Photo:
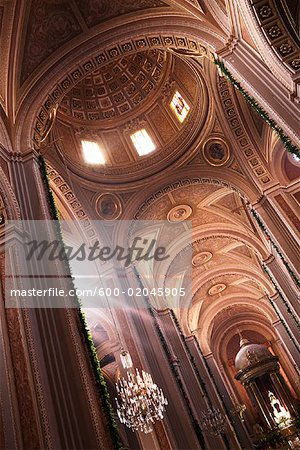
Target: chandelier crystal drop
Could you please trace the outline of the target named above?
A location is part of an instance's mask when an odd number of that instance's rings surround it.
[[[124,368],[128,369],[125,377],[120,378],[116,384],[118,396],[116,400],[118,416],[121,422],[134,431],[141,431],[145,433],[150,433],[153,429],[153,422],[162,420],[164,416],[165,407],[168,403],[162,391],[153,381],[151,375],[143,370],[140,375],[139,369],[133,370],[130,354],[125,351],[121,351],[121,360]]]
[[[207,430],[211,435],[215,435],[216,436],[224,433],[226,425],[226,419],[224,415],[225,414],[222,414],[218,408],[208,408],[206,412],[202,412],[202,418],[201,422],[202,428],[203,430]]]

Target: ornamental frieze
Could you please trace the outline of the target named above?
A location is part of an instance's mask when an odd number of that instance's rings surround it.
[[[246,158],[248,165],[255,176],[261,183],[265,185],[271,181],[271,176],[263,164],[262,160],[259,157],[253,146],[239,117],[236,101],[230,88],[229,84],[224,77],[220,77],[218,84],[219,93],[225,116],[235,138],[237,144]]]
[[[294,38],[288,30],[283,18],[279,11],[278,7],[281,2],[279,2],[272,0],[250,0],[250,4],[254,12],[255,16],[260,28],[273,51],[281,61],[293,74],[300,70],[300,60],[299,35],[296,43]]]

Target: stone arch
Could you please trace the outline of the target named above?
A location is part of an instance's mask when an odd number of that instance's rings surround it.
[[[265,62],[271,70],[281,80],[285,87],[292,91],[294,82],[292,75],[295,70],[291,65],[285,65],[283,61],[284,57],[284,53],[278,52],[275,51],[275,45],[273,48],[272,36],[264,31],[265,27],[260,24],[259,21],[264,21],[264,16],[261,16],[260,9],[258,7],[255,15],[255,9],[250,2],[244,2],[239,0],[239,5],[245,21],[251,32],[252,37],[261,55]],[[265,18],[269,17],[273,17],[272,25],[282,23],[280,15],[273,2],[270,1],[263,5],[264,9]],[[281,35],[288,39],[289,35],[284,24],[280,27]],[[267,35],[269,39],[266,38]]]
[[[0,177],[1,181],[0,186],[0,194],[3,200],[7,218],[9,220],[21,220],[21,214],[20,210],[19,205],[14,192],[12,186],[2,168],[0,166]]]
[[[202,238],[225,237],[230,237],[249,246],[260,259],[262,261],[266,259],[270,254],[260,240],[254,236],[250,236],[245,232],[237,227],[229,227],[227,226],[221,227],[218,225],[211,225],[203,228],[199,227],[193,228],[193,243],[197,241],[201,241]],[[174,243],[174,247],[170,247],[170,251],[175,255],[173,259],[177,256],[182,249],[190,244],[188,241],[189,236],[187,236],[182,240],[178,240]],[[159,271],[161,275],[166,274],[169,266],[172,262],[163,261],[159,266]],[[271,287],[271,283],[269,286]]]
[[[0,145],[4,152],[10,153],[12,150],[12,146],[10,138],[6,127],[1,117],[0,118]]]
[[[287,152],[282,144],[279,140],[274,146],[272,154],[271,165],[272,170],[276,177],[283,186],[286,186],[293,183],[297,182],[297,171],[298,173],[298,182],[299,184],[300,170],[300,165],[293,160],[293,155]],[[292,173],[290,177],[289,175],[287,167],[292,168],[292,172],[295,171],[295,173]],[[295,166],[295,168],[292,167]]]
[[[279,358],[281,368],[281,372],[290,387],[291,391],[296,392],[298,388],[294,389],[295,385],[294,381],[296,373],[289,360],[289,356],[284,347],[281,343],[280,338],[273,324],[272,317],[268,317],[262,310],[258,310],[245,302],[240,309],[236,309],[232,317],[222,323],[211,337],[211,342],[210,347],[212,352],[219,367],[221,368],[225,383],[233,396],[238,403],[246,403],[248,410],[253,413],[252,406],[244,389],[240,383],[235,380],[234,376],[236,372],[233,359],[238,350],[239,346],[237,346],[234,354],[232,346],[234,340],[236,345],[239,341],[238,332],[240,332],[253,343],[261,343],[267,345],[272,354],[276,354]],[[249,417],[251,423],[253,418]]]
[[[201,346],[204,352],[207,353],[211,351],[211,330],[216,313],[226,309],[227,307],[236,305],[237,307],[246,306],[251,307],[254,311],[258,312],[259,311],[262,317],[264,317],[270,322],[270,326],[273,321],[277,318],[275,314],[270,305],[265,302],[260,301],[258,302],[256,298],[248,296],[248,297],[241,300],[241,296],[237,294],[228,298],[225,297],[217,301],[205,312],[205,316],[200,320],[203,325],[199,334],[198,333],[198,338],[201,343]]]
[[[110,30],[99,30],[87,41],[78,42],[75,48],[68,46],[68,54],[62,54],[51,67],[49,62],[46,74],[41,75],[39,79],[35,79],[33,84],[24,91],[24,96],[21,102],[17,120],[18,127],[16,145],[21,149],[21,143],[25,142],[25,147],[31,147],[32,139],[37,147],[41,134],[49,116],[51,108],[79,81],[94,70],[125,55],[154,48],[168,49],[173,48],[183,50],[196,55],[209,55],[208,46],[212,49],[221,48],[226,42],[225,36],[221,34],[209,23],[192,18],[187,22],[185,18],[166,14],[164,18],[164,34],[161,33],[161,17],[140,17],[136,19],[134,28],[125,23],[123,18],[114,23],[114,28]]]
[[[264,274],[257,269],[253,271],[253,268],[247,267],[249,268],[243,267],[237,268],[236,265],[223,265],[209,271],[207,274],[197,278],[193,289],[194,296],[198,290],[203,284],[207,282],[212,278],[225,274],[243,275],[247,276],[251,280],[257,282],[263,289],[271,295],[274,293],[274,288],[270,280],[265,277]]]
[[[244,199],[254,203],[260,195],[259,191],[241,176],[226,168],[219,169],[214,167],[204,166],[206,167],[195,165],[193,166],[189,165],[183,168],[177,169],[175,173],[168,173],[168,181],[166,185],[166,174],[158,175],[153,182],[153,190],[149,196],[149,186],[140,191],[131,199],[127,209],[128,217],[132,216],[136,219],[140,218],[144,210],[146,209],[159,198],[168,192],[183,186],[198,184],[208,184],[226,187],[237,193]]]

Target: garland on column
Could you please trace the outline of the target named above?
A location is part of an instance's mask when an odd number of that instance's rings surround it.
[[[173,310],[171,309],[170,308],[170,313],[174,323],[180,335],[185,348],[190,360],[197,377],[199,383],[205,395],[208,400],[210,406],[212,406],[212,404],[207,391],[205,382],[202,379],[198,368],[196,364],[195,359],[190,350],[186,341],[185,336],[182,330],[178,320]]]
[[[282,253],[276,243],[271,236],[271,235],[263,221],[257,212],[252,208],[250,208],[250,213],[252,214],[260,228],[263,232],[268,240],[276,251],[282,262],[286,268],[288,272],[297,286],[300,287],[300,280],[299,280]]]
[[[282,128],[278,126],[275,120],[271,119],[269,115],[259,104],[241,85],[233,76],[229,70],[226,67],[222,61],[214,57],[214,62],[219,68],[221,72],[230,82],[243,96],[245,99],[251,106],[262,118],[275,132],[283,144],[287,151],[295,155],[300,159],[300,149],[292,143],[291,139],[285,134]]]
[[[173,320],[179,332],[195,372],[199,383],[204,392],[205,395],[208,401],[209,407],[212,408],[212,403],[207,391],[205,382],[202,379],[198,368],[196,364],[195,359],[190,350],[186,341],[185,336],[182,330],[179,322],[173,310],[170,308],[170,313]],[[215,387],[218,393],[220,400],[225,411],[228,419],[232,427],[232,429],[238,441],[239,441],[234,428],[232,420],[228,412],[225,404],[216,385],[209,367],[210,376]],[[230,450],[230,445],[227,437],[225,433],[222,433],[221,436],[223,438],[226,448]],[[195,339],[196,345],[202,358],[204,358],[202,351],[200,347],[197,339]],[[205,362],[206,367],[208,366],[206,360]]]
[[[206,446],[203,434],[202,433],[201,428],[193,412],[190,400],[187,394],[181,378],[180,373],[178,369],[174,364],[173,355],[166,340],[164,335],[158,322],[157,317],[148,297],[146,296],[144,297],[147,307],[148,311],[151,316],[153,320],[153,323],[160,341],[163,349],[166,355],[172,372],[179,389],[185,401],[192,424],[194,430],[198,440],[202,449],[206,450]],[[138,282],[143,290],[143,285],[139,274],[134,266],[134,272]]]
[[[214,378],[214,376],[208,363],[199,344],[198,339],[195,339],[196,346],[201,356],[202,360],[211,379],[217,393],[219,397],[223,407],[226,412],[229,421],[232,427],[232,429],[235,435],[238,442],[240,442],[238,435],[236,433],[233,421],[231,417],[231,415],[227,408],[225,403],[223,397],[220,392],[216,382]]]
[[[288,313],[294,320],[296,324],[297,328],[299,328],[300,330],[300,324],[297,318],[294,313],[290,307],[288,302],[286,301],[279,288],[275,280],[271,274],[268,267],[264,264],[262,264],[262,267],[269,277],[275,289],[285,306]]]
[[[274,301],[272,299],[268,294],[266,294],[269,301],[272,307],[277,315],[280,319],[280,321],[284,327],[290,339],[294,344],[298,351],[300,352],[300,349],[297,343],[294,339],[284,320],[281,317],[281,315],[276,306]]]
[[[115,417],[107,387],[99,362],[95,346],[93,341],[92,336],[87,324],[84,312],[80,308],[80,302],[76,294],[75,295],[75,301],[78,306],[77,310],[80,329],[82,335],[88,352],[90,363],[92,367],[98,391],[100,396],[102,407],[106,420],[111,436],[113,444],[113,448],[119,450],[123,449],[124,447],[120,438]],[[59,214],[56,207],[52,191],[50,187],[46,165],[43,157],[40,154],[39,159],[39,163],[42,180],[43,180],[46,193],[47,201],[49,206],[51,218],[55,221],[55,226],[57,234],[63,245],[63,239],[59,220]],[[68,260],[65,260],[65,267],[66,271],[69,275],[70,282],[75,293],[74,282],[71,273],[71,269]]]
[[[148,299],[146,299],[148,306],[148,310],[153,319],[154,325],[168,360],[175,379],[185,401],[192,424],[194,430],[199,442],[202,449],[206,449],[205,441],[202,433],[201,428],[197,420],[194,415],[190,401],[183,384],[178,367],[174,365],[173,356],[159,324],[155,313]]]

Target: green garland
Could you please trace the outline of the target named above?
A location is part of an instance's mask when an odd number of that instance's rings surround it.
[[[300,287],[300,281],[297,277],[293,270],[292,270],[278,246],[275,242],[271,236],[271,235],[263,221],[257,212],[252,208],[250,208],[250,212],[253,216],[257,222],[260,228],[264,233],[266,236],[267,240],[269,240],[272,246],[276,251],[287,270],[290,275],[297,286],[298,287]]]
[[[274,120],[270,118],[269,114],[264,110],[252,96],[250,96],[237,80],[233,77],[231,73],[226,67],[222,61],[214,57],[214,62],[219,68],[222,73],[238,91],[242,94],[245,99],[251,106],[262,118],[275,132],[287,150],[289,152],[295,155],[300,158],[300,151],[298,147],[293,144],[291,140],[284,132],[282,128],[278,126]]]
[[[204,392],[204,394],[208,401],[210,408],[213,406],[207,390],[205,382],[202,379],[198,368],[196,364],[195,359],[190,350],[186,341],[185,336],[182,330],[179,322],[173,310],[170,308],[170,313],[173,320],[177,328],[183,342],[186,350],[191,362],[199,383],[201,387]],[[226,411],[227,417],[232,426],[232,430],[234,430],[235,435],[238,441],[239,441],[234,428],[232,420],[224,402],[217,387],[212,374],[209,367],[206,361],[204,361],[205,366],[209,368],[209,374],[216,390],[217,390],[220,400],[225,411]],[[230,445],[227,437],[225,433],[222,433],[221,435],[224,441],[227,450],[230,450]],[[197,339],[195,339],[196,345],[203,360],[205,360],[202,350],[201,350]]]
[[[290,338],[290,339],[294,344],[298,351],[300,351],[300,349],[298,345],[294,339],[284,320],[282,319],[277,307],[276,307],[275,303],[268,294],[266,294],[269,301],[272,307],[279,318],[287,333]]]
[[[175,379],[185,401],[192,424],[196,435],[202,449],[206,449],[205,441],[202,433],[201,428],[197,420],[194,415],[190,401],[182,381],[180,373],[178,367],[173,364],[173,356],[171,352],[167,342],[161,329],[154,311],[150,303],[147,298],[148,310],[153,320],[154,324],[156,330],[168,360]]]
[[[198,440],[202,449],[206,450],[206,446],[203,434],[202,433],[201,428],[195,416],[188,396],[181,378],[180,372],[177,366],[174,366],[173,355],[166,340],[164,335],[158,322],[157,317],[148,297],[144,296],[147,307],[149,313],[153,320],[153,323],[160,341],[169,363],[172,372],[179,389],[185,401],[192,424],[194,430]],[[134,272],[138,282],[143,290],[143,285],[139,274],[134,266]]]
[[[198,339],[195,339],[196,346],[201,356],[203,362],[209,375],[213,385],[216,391],[224,409],[227,415],[227,417],[231,425],[233,431],[238,442],[240,443],[240,440],[235,430],[234,424],[229,411],[222,396],[220,391],[214,378],[214,376],[208,363],[205,357],[198,341]]]
[[[195,359],[190,350],[186,341],[185,336],[182,330],[178,320],[173,310],[171,309],[170,308],[170,313],[174,323],[180,335],[185,348],[190,360],[197,377],[199,383],[208,401],[210,406],[212,406],[212,404],[208,394],[205,382],[202,379],[198,368],[196,364]]]
[[[285,306],[289,315],[291,315],[295,322],[298,329],[300,329],[300,325],[299,321],[290,307],[289,303],[286,301],[279,288],[276,282],[272,276],[268,268],[265,264],[262,264],[262,267],[269,277],[275,289]]]
[[[107,387],[99,362],[95,346],[89,329],[86,320],[84,312],[80,308],[80,302],[77,296],[75,296],[75,300],[78,306],[77,310],[80,329],[82,335],[88,352],[89,358],[94,375],[97,388],[100,395],[101,403],[102,407],[111,436],[113,445],[113,448],[119,450],[124,448],[123,444],[120,438],[115,417]],[[52,191],[50,187],[46,165],[43,157],[39,154],[39,163],[42,181],[43,180],[50,212],[52,218],[55,222],[55,228],[58,236],[63,244],[63,239],[59,219],[59,214],[56,207]],[[68,260],[65,260],[66,268],[65,266],[66,271],[69,275],[70,282],[74,289],[74,283],[71,274],[71,269]]]

